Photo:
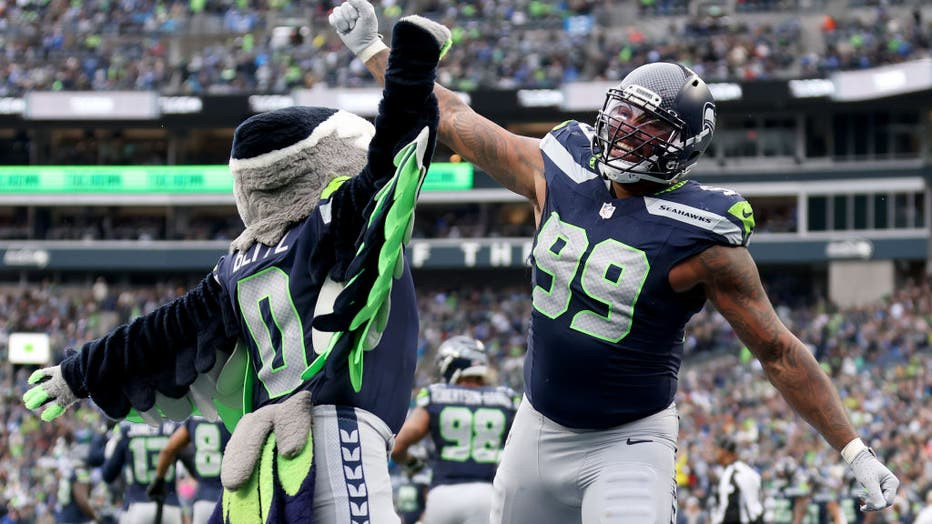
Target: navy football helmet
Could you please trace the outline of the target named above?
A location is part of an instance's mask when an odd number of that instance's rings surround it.
[[[453,384],[461,377],[480,377],[485,378],[488,370],[488,357],[485,351],[484,344],[480,341],[471,337],[460,335],[449,338],[439,346],[437,360],[440,373],[446,383]]]
[[[715,127],[715,103],[708,86],[697,74],[682,65],[671,63],[653,63],[638,67],[626,76],[617,87],[609,90],[602,108],[598,115],[592,140],[592,149],[603,177],[619,183],[631,183],[643,180],[670,185],[687,174],[710,144]]]

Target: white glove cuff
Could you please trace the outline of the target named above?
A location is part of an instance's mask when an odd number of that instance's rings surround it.
[[[375,55],[381,51],[388,48],[381,39],[381,35],[377,39],[357,54],[358,58],[364,63],[365,63]]]
[[[855,438],[848,443],[841,451],[841,454],[846,463],[850,465],[855,458],[863,451],[869,449],[860,438]]]

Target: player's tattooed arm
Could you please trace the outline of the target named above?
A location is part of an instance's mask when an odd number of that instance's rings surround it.
[[[440,111],[438,134],[440,141],[485,171],[504,187],[528,199],[539,209],[545,196],[544,165],[539,146],[540,140],[514,134],[475,112],[452,91],[435,83],[434,92],[437,98]],[[383,86],[389,51],[382,50],[367,61],[365,66]]]
[[[803,343],[789,331],[776,314],[762,286],[757,268],[747,249],[719,246],[708,249],[695,258],[707,296],[732,326],[739,337],[760,361],[768,378],[798,414],[818,430],[829,443],[839,451],[857,435],[848,419],[839,397],[829,378]]]

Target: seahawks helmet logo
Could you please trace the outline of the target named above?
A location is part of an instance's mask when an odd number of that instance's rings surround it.
[[[689,146],[700,143],[708,136],[710,139],[715,129],[715,105],[711,102],[706,102],[703,108],[703,117],[702,130],[696,135],[684,141],[684,145]]]
[[[704,105],[703,112],[703,129],[701,135],[712,134],[715,129],[715,107],[713,103],[708,102]]]

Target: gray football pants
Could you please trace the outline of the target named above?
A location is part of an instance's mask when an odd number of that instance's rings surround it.
[[[148,524],[154,522],[157,512],[157,504],[154,502],[136,502],[129,505],[122,514],[119,520],[120,524]],[[180,506],[167,505],[163,505],[162,524],[182,524],[182,514]]]
[[[425,511],[421,521],[425,524],[488,524],[492,494],[492,485],[486,482],[466,483],[440,485],[431,489],[427,496]]]
[[[314,457],[316,469],[314,497],[314,522],[320,524],[400,524],[400,519],[394,510],[391,482],[388,471],[388,454],[393,442],[392,432],[384,422],[374,414],[359,408],[337,407],[330,405],[320,405],[313,408]]]
[[[609,523],[632,524],[668,524],[674,521],[676,500],[675,459],[678,418],[675,405],[647,418],[605,430],[576,430],[559,425],[535,410],[525,398],[519,407],[495,477],[491,522],[495,524],[596,524]]]

